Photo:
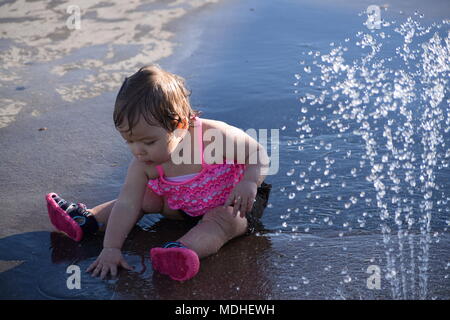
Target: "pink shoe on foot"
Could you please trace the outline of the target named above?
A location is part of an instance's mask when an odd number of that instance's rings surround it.
[[[47,193],[46,198],[48,213],[51,222],[56,229],[65,233],[72,239],[77,242],[82,240],[85,233],[90,234],[95,233],[98,229],[98,224],[93,216],[91,212],[87,211],[85,205],[81,203],[71,203],[61,198],[55,193]]]
[[[154,270],[169,276],[174,280],[181,281],[189,280],[197,274],[199,270],[200,264],[198,255],[192,250],[184,246],[178,242],[171,242],[166,244],[163,248],[151,248],[150,253],[151,259]]]

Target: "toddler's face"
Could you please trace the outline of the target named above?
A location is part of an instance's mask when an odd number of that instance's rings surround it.
[[[123,124],[117,129],[128,145],[133,155],[140,161],[145,162],[150,165],[155,164],[161,164],[168,161],[172,152],[174,151],[181,139],[175,137],[174,133],[170,133],[160,126],[155,126],[149,125],[142,116],[137,124],[133,129],[132,135],[128,132],[126,132],[128,128],[127,124]]]

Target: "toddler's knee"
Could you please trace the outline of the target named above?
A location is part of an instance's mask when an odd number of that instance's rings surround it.
[[[239,216],[233,217],[233,207],[229,206],[227,207],[219,207],[212,210],[206,213],[202,220],[205,221],[214,221],[220,227],[223,232],[225,236],[227,241],[235,237],[242,235],[246,232],[248,223],[246,217],[242,218]]]

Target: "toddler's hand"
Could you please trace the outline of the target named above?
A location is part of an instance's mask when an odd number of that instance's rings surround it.
[[[101,272],[101,279],[104,279],[109,272],[114,278],[117,274],[117,266],[120,266],[126,269],[131,270],[133,269],[125,260],[122,255],[121,250],[117,248],[104,248],[99,256],[96,261],[91,264],[86,271],[89,272],[93,270],[92,276],[95,277]]]
[[[235,217],[239,213],[241,218],[245,217],[246,212],[251,211],[254,203],[257,192],[257,184],[254,182],[246,180],[241,180],[235,187],[225,203],[225,207],[234,204],[233,213]]]

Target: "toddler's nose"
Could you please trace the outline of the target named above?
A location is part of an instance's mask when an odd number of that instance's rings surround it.
[[[135,150],[134,154],[138,157],[141,157],[146,155],[146,154],[145,150],[144,150],[140,148],[139,149],[135,149]]]

